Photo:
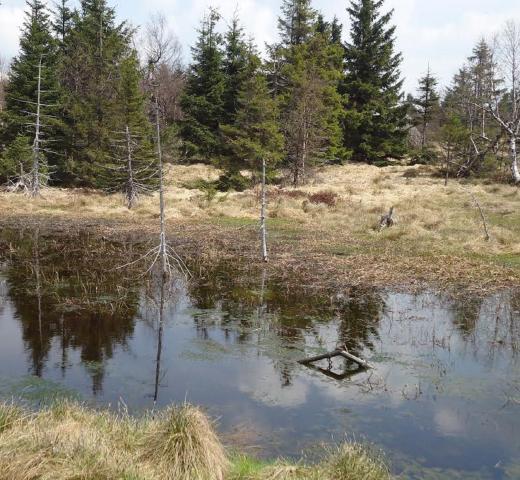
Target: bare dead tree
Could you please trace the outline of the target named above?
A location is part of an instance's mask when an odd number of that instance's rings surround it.
[[[267,203],[266,198],[266,162],[264,157],[262,160],[262,173],[261,196],[261,205],[260,228],[261,234],[262,254],[262,258],[264,262],[268,262],[267,239],[266,212]]]
[[[125,193],[128,208],[132,209],[138,199],[138,187],[134,179],[133,165],[132,161],[133,149],[132,138],[128,124],[125,129],[126,144],[127,156],[127,179]]]
[[[36,97],[35,101],[17,99],[27,110],[21,110],[21,113],[28,116],[29,120],[26,125],[27,127],[34,128],[34,136],[31,149],[32,155],[32,164],[29,172],[25,173],[22,162],[20,162],[20,173],[9,179],[7,183],[7,190],[14,192],[21,192],[35,198],[41,196],[41,190],[48,185],[50,179],[50,175],[44,166],[44,162],[42,156],[42,152],[52,152],[48,148],[44,148],[44,144],[50,141],[43,138],[43,129],[45,125],[43,121],[44,117],[53,117],[43,113],[43,109],[50,106],[42,102],[42,89],[43,55],[41,55],[37,66],[37,75],[36,80],[37,84]],[[30,107],[34,107],[34,111],[30,111]]]
[[[185,74],[182,63],[182,48],[180,43],[169,27],[166,17],[161,13],[156,13],[150,17],[145,29],[143,41],[149,75],[145,84],[145,88],[151,96],[158,92],[158,98],[163,124],[169,124],[182,119],[181,99],[186,80]],[[153,79],[150,77],[153,70]],[[170,153],[166,148],[166,154]],[[153,65],[153,69],[149,66]]]
[[[483,107],[487,110],[494,120],[507,136],[509,146],[510,166],[513,181],[517,184],[520,183],[520,172],[518,164],[518,156],[517,145],[520,134],[520,25],[511,20],[506,25],[497,42],[499,66],[503,72],[505,80],[505,90],[499,90],[491,101]]]
[[[470,189],[463,185],[464,184],[458,183],[469,195],[472,199],[479,212],[482,223],[485,239],[487,242],[491,241],[491,237],[489,228],[487,220],[482,207],[476,196]]]
[[[151,271],[159,263],[161,277],[165,279],[172,276],[173,270],[179,270],[186,276],[190,275],[188,268],[182,259],[168,243],[166,232],[166,219],[164,185],[164,175],[160,99],[160,83],[157,77],[157,66],[162,63],[171,61],[173,57],[174,36],[167,30],[165,16],[157,14],[147,26],[146,45],[146,50],[148,70],[148,83],[152,93],[153,114],[155,126],[156,156],[159,185],[159,202],[160,222],[159,245],[151,249],[140,260],[152,256],[153,260],[146,273]]]
[[[162,64],[173,65],[180,65],[181,61],[182,49],[178,40],[169,28],[167,20],[163,13],[157,12],[151,16],[146,26],[144,42],[147,62],[157,66]]]
[[[32,181],[31,189],[30,193],[32,197],[36,197],[40,195],[40,131],[41,97],[42,64],[43,56],[40,56],[38,67],[37,88],[36,120],[35,129],[35,135],[33,145],[33,158]]]
[[[153,179],[157,177],[158,172],[155,159],[149,158],[142,148],[142,138],[137,135],[133,135],[127,124],[124,131],[116,134],[123,137],[113,143],[115,152],[114,158],[116,165],[107,165],[106,167],[112,178],[111,183],[115,183],[115,185],[107,189],[109,192],[122,191],[128,209],[134,208],[138,201],[141,195],[151,195],[156,189]]]

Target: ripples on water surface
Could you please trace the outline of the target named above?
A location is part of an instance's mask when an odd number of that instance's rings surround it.
[[[353,439],[370,441],[386,451],[395,471],[409,478],[451,478],[520,479],[520,295],[509,292],[455,301],[433,294],[411,295],[386,291],[351,291],[348,295],[308,293],[304,287],[281,285],[261,271],[242,274],[223,264],[187,286],[180,281],[164,297],[163,324],[159,323],[160,288],[153,288],[115,268],[135,253],[131,245],[113,244],[85,234],[69,237],[45,235],[36,230],[4,230],[0,235],[0,395],[36,404],[48,396],[69,395],[116,408],[121,401],[132,411],[186,400],[204,406],[216,417],[229,442],[244,445],[260,456],[300,456],[303,451],[311,455],[318,443]],[[377,368],[372,372],[356,372],[342,361],[334,361],[330,372],[300,366],[296,360],[334,348],[338,342],[346,343],[350,350],[369,359]]]

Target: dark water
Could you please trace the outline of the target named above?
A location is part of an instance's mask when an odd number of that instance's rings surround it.
[[[312,455],[318,443],[352,439],[368,441],[385,450],[396,472],[407,478],[519,479],[520,475],[520,295],[506,292],[482,298],[465,298],[456,302],[428,292],[417,296],[383,291],[352,291],[348,294],[312,293],[299,281],[289,286],[253,269],[239,272],[226,264],[196,275],[190,285],[180,281],[163,292],[163,323],[159,321],[162,288],[148,285],[132,271],[113,269],[137,255],[132,244],[113,244],[83,234],[67,237],[45,234],[37,230],[3,230],[0,239],[0,395],[36,404],[51,395],[68,395],[116,408],[124,404],[132,411],[186,400],[203,406],[217,418],[227,441],[244,446],[261,456],[301,456],[302,452]],[[346,343],[351,351],[367,358],[377,368],[372,372],[355,372],[352,366],[335,360],[329,373],[327,362],[322,362],[323,371],[300,366],[296,360],[334,348],[338,342]]]

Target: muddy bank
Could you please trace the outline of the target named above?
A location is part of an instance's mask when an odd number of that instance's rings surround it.
[[[481,294],[520,287],[520,268],[514,266],[515,262],[504,262],[502,258],[492,259],[472,254],[465,256],[444,254],[431,251],[418,254],[400,247],[396,248],[350,238],[346,232],[343,239],[335,233],[319,232],[273,220],[269,226],[270,261],[266,266],[261,260],[258,227],[254,221],[241,222],[223,218],[212,221],[168,221],[168,230],[170,241],[177,251],[191,266],[199,277],[219,263],[233,262],[234,266],[245,273],[264,270],[289,288],[295,285],[313,292],[328,291],[343,293],[353,288],[388,288],[405,292],[435,291],[452,295]],[[4,211],[0,218],[0,227],[21,229],[38,227],[43,233],[66,234],[81,231],[111,242],[147,246],[153,246],[158,236],[158,227],[155,220],[145,219],[129,221],[70,215],[60,217],[53,215],[11,215]]]

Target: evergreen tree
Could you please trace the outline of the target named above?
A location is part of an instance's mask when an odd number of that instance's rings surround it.
[[[42,137],[44,141],[47,160],[52,164],[56,164],[56,155],[51,152],[49,141],[53,139],[60,125],[54,117],[57,109],[58,97],[58,85],[55,73],[56,67],[56,44],[52,36],[49,15],[43,2],[39,0],[29,0],[25,3],[27,8],[21,34],[19,55],[12,62],[6,89],[6,105],[3,115],[3,127],[2,138],[3,142],[7,147],[12,142],[17,141],[16,151],[22,143],[22,139],[34,139],[36,107],[38,96],[38,64],[42,62],[41,96],[42,112]],[[11,172],[7,167],[1,180],[5,180],[5,174],[9,173],[13,175],[19,172],[16,164],[16,170]]]
[[[131,44],[132,32],[125,23],[116,23],[115,10],[107,6],[106,0],[81,0],[81,8],[67,42],[67,55],[63,57],[62,75],[61,81],[67,96],[66,116],[70,137],[67,142],[72,146],[68,162],[68,180],[81,185],[103,187],[100,173],[110,161],[111,146],[114,134],[120,127],[118,116],[120,112],[119,88],[120,84],[120,64],[132,54]]]
[[[306,169],[318,162],[339,161],[345,158],[345,151],[342,146],[342,132],[340,127],[344,110],[344,100],[337,90],[342,76],[343,47],[334,41],[333,34],[337,40],[340,28],[336,20],[331,24],[313,10],[309,1],[287,1],[282,8],[282,15],[279,21],[281,40],[280,44],[270,49],[277,56],[271,58],[270,66],[276,65],[280,68],[276,76],[272,75],[268,78],[277,82],[275,90],[280,104],[283,129],[285,140],[285,157],[287,165],[292,171],[294,185],[306,180]]]
[[[238,109],[233,124],[223,126],[222,130],[225,142],[229,144],[231,154],[229,159],[228,170],[231,175],[236,175],[242,167],[249,169],[256,174],[261,171],[264,158],[270,172],[274,171],[283,154],[283,137],[279,129],[277,104],[270,94],[266,77],[260,71],[261,62],[257,55],[253,53],[249,62],[254,71],[243,84],[238,96]]]
[[[32,163],[33,155],[31,145],[31,139],[20,133],[7,147],[2,153],[0,160],[0,182],[3,184],[7,183],[10,179],[16,178],[22,180],[22,177],[30,171],[32,167]]]
[[[112,136],[112,154],[99,180],[103,187],[112,190],[122,190],[127,198],[129,207],[132,207],[139,194],[157,188],[157,178],[153,147],[150,141],[152,135],[151,126],[146,114],[146,99],[141,88],[142,79],[139,69],[139,63],[136,52],[132,52],[129,56],[122,61],[120,67],[120,76],[118,90],[118,103],[119,111],[116,117],[115,129]]]
[[[283,0],[281,9],[282,13],[278,21],[278,27],[282,43],[285,47],[290,46],[295,46],[303,44],[312,36],[314,29],[314,25],[317,13],[311,6],[311,0]]]
[[[343,27],[339,22],[338,18],[335,16],[331,24],[331,42],[335,44],[340,45],[342,42],[342,37]]]
[[[486,41],[482,38],[474,48],[472,55],[468,58],[468,62],[472,78],[473,88],[473,99],[475,104],[480,106],[475,113],[475,125],[472,125],[479,133],[482,137],[487,137],[487,130],[489,122],[489,114],[484,107],[492,101],[496,96],[503,82],[501,79],[497,78],[497,67],[494,58],[493,51]]]
[[[250,55],[249,48],[244,38],[243,30],[239,23],[238,17],[236,15],[232,20],[230,27],[225,36],[225,50],[223,62],[224,85],[223,100],[223,111],[222,122],[227,123],[232,123],[238,108],[238,101],[239,93],[244,83],[251,74],[249,69]]]
[[[222,37],[216,30],[217,23],[220,19],[219,13],[212,8],[202,22],[197,43],[192,49],[193,62],[189,69],[184,96],[181,101],[184,114],[184,119],[181,124],[181,135],[184,142],[187,157],[194,160],[209,162],[219,153],[220,147],[219,129],[223,117],[225,80],[223,69]]]
[[[52,23],[52,27],[57,38],[61,48],[63,48],[66,43],[67,38],[73,28],[75,13],[69,6],[69,0],[61,0],[61,2],[57,3],[54,12],[54,18]]]
[[[376,163],[384,162],[388,157],[401,157],[405,152],[406,125],[407,108],[402,103],[402,82],[399,69],[402,54],[395,53],[395,27],[388,27],[393,11],[382,15],[380,11],[385,0],[353,0],[348,10],[351,20],[351,41],[345,45],[345,63],[346,71],[342,91],[348,99],[344,128],[346,148],[350,149],[355,160]]]
[[[438,81],[432,74],[428,65],[428,69],[425,75],[419,79],[418,96],[413,99],[413,105],[416,115],[415,124],[419,127],[421,135],[421,149],[424,150],[427,144],[427,131],[439,108],[439,96],[437,90]]]
[[[498,77],[493,52],[486,42],[482,40],[476,45],[466,63],[454,76],[451,87],[447,91],[443,104],[444,115],[448,118],[455,117],[462,123],[466,133],[465,142],[460,145],[456,152],[459,169],[457,173],[460,176],[466,176],[481,170],[491,153],[496,153],[498,148],[502,132],[500,127],[495,124],[487,107],[490,102],[500,96],[503,80]]]
[[[338,162],[346,157],[342,144],[341,122],[344,114],[344,101],[338,90],[341,73],[339,66],[342,52],[338,45],[331,44],[327,35],[317,33],[307,43],[292,48],[285,69],[285,75],[288,80],[288,87],[280,99],[282,106],[282,123],[285,136],[286,158],[289,167],[292,171],[294,186],[305,181],[308,168],[313,166],[317,163]]]

